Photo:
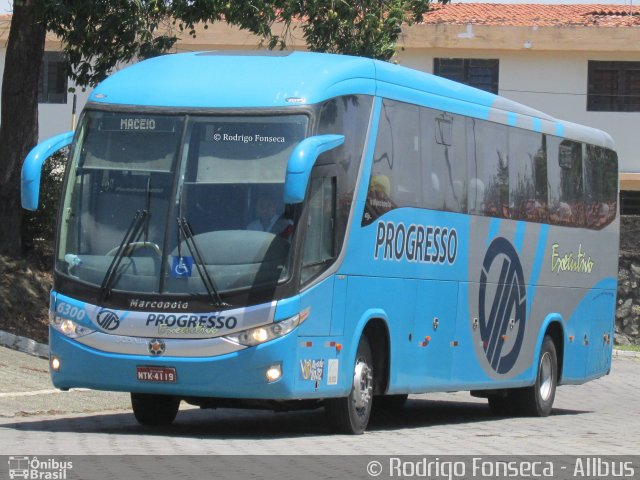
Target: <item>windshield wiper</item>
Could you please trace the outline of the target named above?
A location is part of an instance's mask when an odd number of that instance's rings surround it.
[[[183,238],[188,249],[192,256],[201,279],[212,301],[214,306],[218,308],[231,306],[231,305],[223,301],[219,294],[209,273],[206,268],[205,262],[195,241],[193,232],[187,220],[183,217],[177,218],[178,230]]]
[[[99,301],[104,302],[111,295],[111,287],[115,280],[118,269],[127,251],[131,251],[130,245],[136,242],[140,236],[149,214],[148,210],[138,210],[135,215],[118,248],[104,277],[100,288]]]

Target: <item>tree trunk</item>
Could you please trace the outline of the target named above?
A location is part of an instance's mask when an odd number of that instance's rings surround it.
[[[14,1],[14,7],[7,47],[1,97],[0,138],[0,254],[21,255],[21,236],[22,210],[20,202],[20,179],[22,162],[30,150],[38,141],[38,86],[40,66],[43,58],[46,30],[46,25],[39,15],[39,6],[41,0]]]

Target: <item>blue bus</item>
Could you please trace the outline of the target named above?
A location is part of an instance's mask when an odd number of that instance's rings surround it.
[[[23,207],[37,209],[41,165],[51,153],[71,144],[59,214],[53,288],[50,298],[50,367],[53,384],[62,391],[73,387],[130,392],[134,416],[143,425],[169,424],[175,419],[181,400],[203,408],[256,407],[276,410],[323,407],[335,431],[359,434],[366,429],[373,406],[400,408],[410,393],[463,390],[488,399],[489,408],[501,414],[549,415],[557,385],[582,383],[609,373],[611,365],[619,238],[617,158],[612,140],[605,132],[559,120],[504,98],[428,74],[370,59],[302,52],[235,52],[213,51],[162,56],[127,67],[106,79],[93,90],[76,129],[39,144],[23,163]]]

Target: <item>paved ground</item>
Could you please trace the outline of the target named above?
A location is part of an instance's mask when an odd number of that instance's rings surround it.
[[[571,454],[582,455],[637,454],[640,441],[640,358],[615,357],[611,375],[585,385],[561,387],[558,391],[553,414],[547,418],[498,418],[491,415],[484,400],[472,398],[468,393],[436,394],[411,396],[406,408],[397,413],[379,413],[372,421],[369,429],[363,436],[335,436],[326,427],[322,411],[283,413],[224,409],[203,411],[184,406],[172,427],[155,429],[138,426],[129,410],[129,395],[86,391],[56,392],[49,382],[46,361],[0,347],[0,453],[9,455],[104,454],[320,454],[411,455],[479,454]]]

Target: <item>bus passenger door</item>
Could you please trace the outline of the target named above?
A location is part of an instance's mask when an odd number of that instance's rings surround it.
[[[412,377],[411,381],[412,389],[416,391],[430,390],[449,385],[451,378],[453,350],[451,343],[454,339],[456,328],[458,282],[425,280],[419,281],[418,285],[411,346],[415,360],[411,373]]]

